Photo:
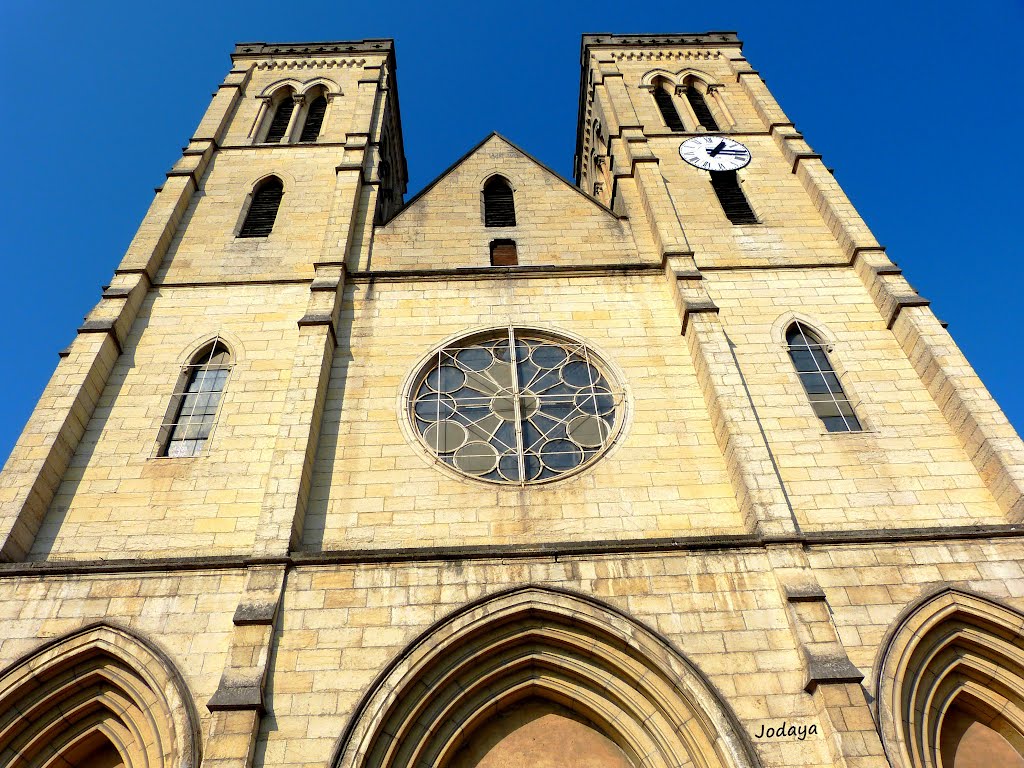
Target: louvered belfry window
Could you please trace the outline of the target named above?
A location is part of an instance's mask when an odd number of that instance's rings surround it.
[[[271,234],[283,195],[283,185],[280,179],[276,177],[271,177],[265,181],[254,191],[251,203],[238,237],[265,237]]]
[[[315,142],[319,136],[327,107],[327,99],[322,95],[313,100],[309,107],[304,125],[299,140],[301,142]]]
[[[663,119],[667,127],[676,132],[685,132],[686,129],[677,111],[671,95],[663,84],[657,83],[653,91],[654,98],[661,113]]]
[[[756,224],[758,221],[747,200],[739,184],[739,180],[735,171],[710,171],[712,186],[726,215],[732,224]]]
[[[271,143],[279,143],[284,136],[290,121],[291,116],[295,105],[290,93],[280,103],[277,107],[272,120],[266,137],[264,142]]]
[[[816,334],[800,322],[795,322],[788,328],[786,336],[789,354],[815,413],[829,432],[859,432],[863,429],[846,394],[830,362],[825,345]]]
[[[493,177],[485,184],[483,192],[484,198],[484,222],[486,227],[507,227],[516,226],[516,221],[513,192],[507,180],[501,177]]]
[[[686,97],[700,125],[706,129],[716,131],[720,129],[705,99],[703,94],[690,83],[685,90]]]

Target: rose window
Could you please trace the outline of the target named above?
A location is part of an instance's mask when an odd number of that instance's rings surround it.
[[[421,440],[438,459],[466,475],[493,482],[525,484],[553,479],[591,463],[609,446],[619,428],[623,393],[592,352],[580,343],[535,331],[509,329],[468,338],[440,350],[414,381],[409,415]]]

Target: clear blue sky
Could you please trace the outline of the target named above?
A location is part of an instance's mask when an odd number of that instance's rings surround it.
[[[6,458],[65,346],[109,279],[159,185],[197,124],[212,92],[230,67],[228,54],[236,41],[298,41],[395,37],[411,195],[490,131],[498,130],[562,174],[571,178],[577,100],[580,33],[739,31],[746,54],[792,119],[829,166],[879,239],[936,311],[1018,429],[1024,428],[1024,395],[1021,391],[1021,154],[1019,128],[1024,121],[1024,72],[1018,52],[1024,32],[1024,5],[1020,2],[743,2],[464,2],[344,2],[82,3],[4,0],[0,5],[0,47],[8,80],[0,112],[5,132],[5,182],[0,189],[0,251],[4,316],[0,352],[6,374],[0,380],[0,458]]]

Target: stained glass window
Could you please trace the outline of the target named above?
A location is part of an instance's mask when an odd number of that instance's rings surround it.
[[[500,483],[526,484],[553,479],[591,463],[610,445],[621,423],[623,392],[593,353],[582,343],[538,332],[511,328],[469,338],[442,349],[414,381],[410,403],[410,417],[421,440],[440,461],[461,472],[480,479]]]
[[[218,409],[230,368],[230,354],[225,346],[218,341],[202,350],[183,371],[180,380],[180,389],[173,394],[171,409],[172,420],[164,424],[161,455],[172,458],[197,456],[202,452],[213,431]]]
[[[824,345],[814,333],[800,322],[794,322],[787,331],[787,340],[789,353],[814,411],[829,432],[857,432],[863,429],[846,394],[830,362]]]

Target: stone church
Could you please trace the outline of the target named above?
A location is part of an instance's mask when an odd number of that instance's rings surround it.
[[[66,350],[0,477],[0,765],[21,768],[822,768],[1024,767],[1024,445],[935,315],[867,228],[813,148],[775,101],[733,32],[582,36],[574,183],[560,177],[503,135],[490,134],[409,199],[394,46],[390,40],[236,46],[228,72],[95,306]]]

